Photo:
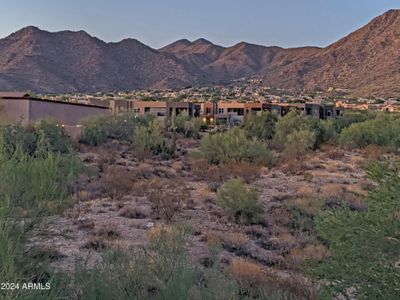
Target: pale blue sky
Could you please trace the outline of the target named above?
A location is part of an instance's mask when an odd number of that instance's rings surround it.
[[[106,41],[117,41],[128,37],[135,38],[153,47],[158,48],[178,39],[185,38],[192,40],[203,37],[221,45],[228,46],[244,41],[271,46],[275,45],[289,47],[309,45],[318,46],[326,46],[368,22],[373,18],[392,8],[400,8],[400,0],[185,0],[37,0],[1,0],[0,37],[4,37],[13,32],[28,25],[33,25],[49,31],[68,30],[83,30]]]

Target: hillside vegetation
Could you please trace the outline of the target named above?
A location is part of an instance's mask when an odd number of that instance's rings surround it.
[[[341,118],[323,121],[305,116],[293,111],[281,118],[269,113],[247,117],[241,126],[217,133],[201,132],[196,120],[182,118],[173,126],[169,119],[163,122],[155,118],[135,118],[130,115],[89,120],[80,141],[71,141],[56,121],[44,120],[31,126],[7,125],[0,126],[0,279],[12,283],[32,282],[52,285],[50,290],[1,289],[1,299],[258,299],[332,299],[336,297],[359,299],[395,299],[399,293],[400,225],[399,196],[400,188],[398,158],[400,118],[397,114],[353,112],[345,113]]]

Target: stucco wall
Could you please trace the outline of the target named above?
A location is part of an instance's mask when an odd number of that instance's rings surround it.
[[[103,115],[111,113],[111,110],[107,109],[100,108],[80,105],[74,105],[63,103],[39,101],[35,100],[30,100],[29,119],[32,122],[48,117],[54,118],[63,124],[71,126],[80,125],[87,119],[91,117]]]
[[[10,100],[0,99],[0,123],[20,123],[23,125],[27,125],[29,122],[29,100],[23,100],[25,99],[17,100]]]

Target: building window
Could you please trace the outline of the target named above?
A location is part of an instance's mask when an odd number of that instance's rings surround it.
[[[150,107],[145,107],[145,113],[148,112],[150,112]]]
[[[223,114],[224,112],[224,108],[219,108],[218,111],[219,114]]]
[[[134,108],[133,111],[135,113],[140,113],[140,108]]]
[[[206,108],[206,114],[211,114],[211,109],[210,108]]]

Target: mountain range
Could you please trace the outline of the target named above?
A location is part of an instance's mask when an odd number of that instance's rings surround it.
[[[261,76],[267,86],[295,90],[306,89],[310,90],[325,89],[332,87],[350,89],[355,96],[373,96],[396,97],[400,96],[400,10],[390,10],[351,34],[325,48],[313,47],[292,48],[268,47],[242,42],[231,47],[218,46],[205,39],[199,39],[192,42],[185,39],[177,41],[160,49],[153,49],[134,39],[126,39],[116,43],[107,43],[82,31],[75,32],[65,31],[51,33],[32,26],[24,28],[0,40],[0,91],[28,90],[41,93],[51,93],[111,91],[141,89],[158,89],[217,84],[223,84],[235,79],[251,76]]]

